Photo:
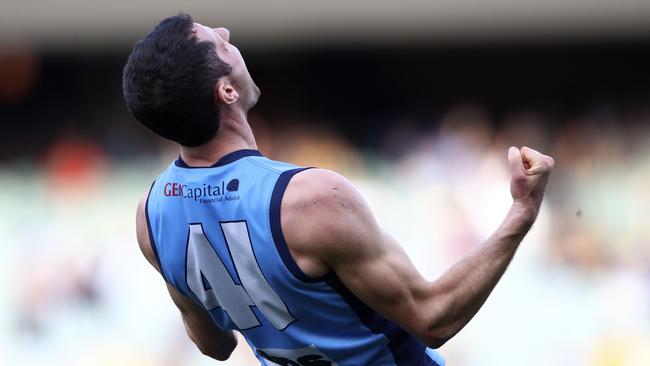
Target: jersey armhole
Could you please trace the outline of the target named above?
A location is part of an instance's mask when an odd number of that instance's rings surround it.
[[[145,204],[145,222],[147,226],[148,233],[152,249],[161,274],[163,278],[166,282],[169,282],[165,276],[163,267],[159,255],[156,243],[152,232],[149,215],[149,202],[150,196],[156,182],[155,179],[150,188]]]
[[[298,168],[285,171],[281,173],[276,183],[272,193],[269,212],[271,232],[274,243],[279,254],[285,266],[291,273],[297,279],[304,282],[324,282],[330,275],[324,275],[323,277],[315,278],[309,276],[302,271],[293,258],[289,250],[282,231],[281,222],[281,205],[283,196],[289,182],[294,175],[312,167],[306,168]]]

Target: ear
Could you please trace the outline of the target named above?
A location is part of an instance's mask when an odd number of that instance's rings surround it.
[[[217,82],[215,90],[215,96],[217,103],[231,104],[237,101],[239,97],[239,95],[237,91],[234,87],[230,82],[227,77],[223,77],[225,78],[220,78]]]

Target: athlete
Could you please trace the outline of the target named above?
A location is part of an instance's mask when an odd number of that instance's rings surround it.
[[[424,280],[397,242],[379,226],[364,199],[350,182],[338,174],[322,169],[307,169],[265,158],[257,149],[255,139],[247,120],[247,113],[256,103],[260,95],[237,48],[231,42],[227,28],[211,28],[194,22],[189,15],[183,14],[165,19],[135,45],[123,72],[123,91],[127,106],[136,119],[154,133],[178,143],[181,156],[159,175],[137,208],[137,238],[143,254],[164,279],[172,299],[180,310],[188,335],[203,353],[220,361],[228,358],[238,342],[233,331],[241,332],[262,365],[444,365],[444,360],[435,350],[461,330],[480,308],[510,263],[521,240],[535,221],[554,160],[528,147],[508,149],[513,203],[501,225],[483,245],[450,268],[435,281]]]

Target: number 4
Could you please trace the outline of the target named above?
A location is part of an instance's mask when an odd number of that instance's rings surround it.
[[[242,285],[236,283],[227,270],[224,263],[215,251],[204,233],[202,224],[190,224],[187,247],[186,270],[187,283],[191,291],[200,301],[207,311],[220,307],[228,314],[237,327],[243,330],[259,326],[260,322],[253,312],[251,307],[255,305],[276,329],[283,330],[294,321],[282,299],[271,287],[263,275],[254,255],[246,221],[236,221],[232,222],[221,222],[220,227],[232,258],[235,269]],[[207,290],[204,284],[204,280],[211,286]]]

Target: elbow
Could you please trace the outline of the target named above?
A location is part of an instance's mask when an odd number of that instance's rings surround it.
[[[440,348],[442,346],[448,341],[455,336],[455,335],[459,330],[446,327],[433,327],[425,330],[419,339],[428,347],[434,349]]]
[[[204,355],[219,361],[224,361],[228,359],[236,347],[238,342],[236,337],[233,335],[223,342],[215,343],[217,342],[200,342],[194,339],[193,340],[200,352]]]
[[[427,347],[434,349],[437,349],[443,346],[451,337],[431,336],[429,336],[422,339]]]
[[[434,311],[428,314],[422,316],[417,324],[420,325],[419,329],[420,339],[427,347],[435,349],[440,348],[456,335],[465,325],[459,317],[459,309],[448,297],[438,296],[438,302],[430,306]]]
[[[225,347],[220,347],[201,345],[197,344],[198,348],[202,354],[209,357],[219,361],[224,361],[228,359],[232,353],[236,345],[236,340],[233,346],[227,348]]]
[[[233,351],[228,351],[230,352],[225,352],[217,353],[205,354],[204,352],[205,355],[214,359],[218,361],[226,361],[230,356],[232,352]]]

